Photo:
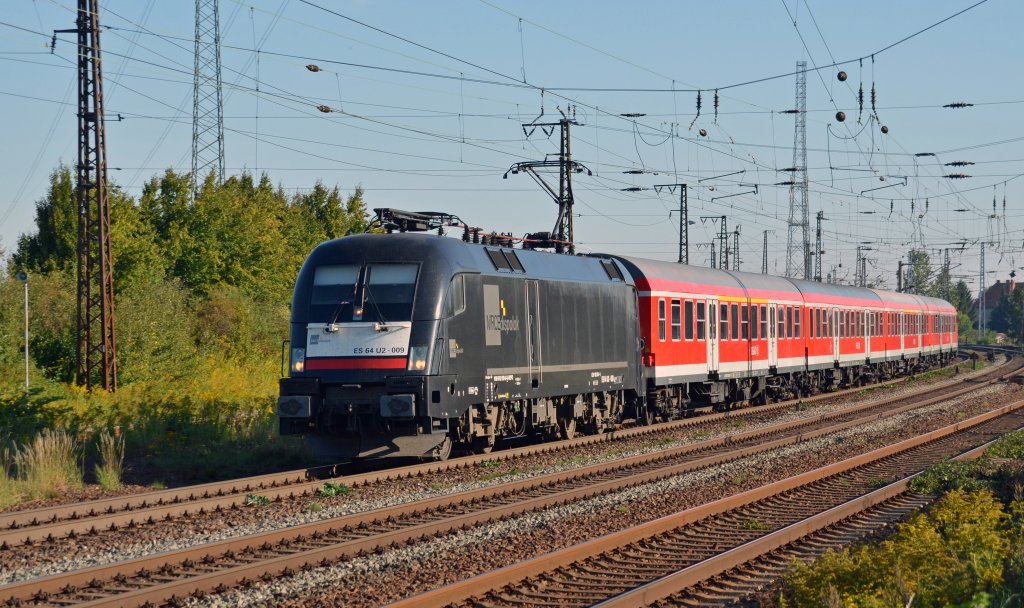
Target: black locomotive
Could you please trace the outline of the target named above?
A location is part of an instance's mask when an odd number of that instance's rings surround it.
[[[323,458],[447,457],[453,445],[486,452],[501,438],[542,435],[572,437],[579,426],[591,433],[610,428],[625,417],[644,415],[640,333],[635,286],[621,263],[613,259],[560,255],[496,246],[484,246],[431,235],[405,233],[350,236],[321,244],[307,258],[297,278],[292,308],[290,377],[282,378],[278,410],[281,434],[306,436]]]

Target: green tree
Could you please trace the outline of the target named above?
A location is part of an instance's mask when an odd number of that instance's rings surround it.
[[[965,314],[972,318],[976,315],[976,300],[973,295],[972,291],[965,281],[961,280],[954,285],[950,295],[949,302],[956,308],[958,312]]]
[[[923,295],[930,293],[932,271],[928,254],[923,250],[916,249],[910,251],[908,255],[907,286],[907,292]]]
[[[36,203],[35,234],[21,236],[12,259],[12,266],[37,273],[73,270],[75,266],[77,246],[77,206],[74,180],[69,167],[61,165],[51,173],[47,195]]]

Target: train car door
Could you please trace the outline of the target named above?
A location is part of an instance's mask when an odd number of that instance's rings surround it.
[[[863,321],[861,329],[864,339],[864,347],[865,359],[871,359],[871,340],[874,310],[867,310],[863,312]]]
[[[539,301],[540,297],[539,290],[539,281],[530,279],[525,281],[525,290],[527,317],[527,345],[529,376],[530,387],[538,388],[543,378],[540,327],[541,329],[540,308]]]
[[[768,351],[767,355],[769,368],[775,368],[778,366],[778,350],[777,321],[776,317],[777,311],[777,306],[769,302],[768,307],[769,320],[767,329],[768,331]]]
[[[707,351],[708,373],[711,374],[717,373],[719,364],[718,313],[718,299],[709,299],[705,301],[707,306],[708,327],[706,344]]]
[[[831,311],[830,327],[832,336],[832,341],[833,359],[834,363],[838,363],[840,360],[840,343],[839,339],[840,335],[839,325],[840,321],[840,313],[838,307],[833,307]]]

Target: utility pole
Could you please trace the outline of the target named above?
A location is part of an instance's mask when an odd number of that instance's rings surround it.
[[[721,219],[719,239],[720,245],[720,268],[727,271],[730,267],[729,260],[729,235],[727,227],[727,217],[723,215]]]
[[[667,189],[669,193],[674,193],[676,188],[680,188],[680,206],[679,211],[680,215],[679,226],[679,250],[678,263],[683,264],[689,264],[688,225],[689,225],[688,214],[688,186],[684,183],[678,183],[674,184],[662,184],[653,186],[656,193],[660,193],[663,189]]]
[[[904,262],[901,260],[898,261],[897,284],[897,292],[903,292],[904,288],[903,283],[903,270]]]
[[[211,169],[215,169],[218,182],[224,178],[225,173],[222,87],[219,24],[219,0],[196,0],[195,7],[194,99],[193,112],[192,163],[193,201],[201,188],[201,183]]]
[[[867,287],[867,266],[866,262],[867,260],[863,253],[865,251],[872,250],[872,247],[858,246],[856,251],[857,255],[855,271],[856,275],[855,284],[860,287]]]
[[[28,275],[25,271],[20,271],[16,274],[16,278],[23,283],[24,289],[24,365],[25,387],[26,389],[30,388],[29,369],[29,312]]]
[[[569,254],[575,253],[575,243],[572,208],[574,201],[571,180],[572,174],[587,171],[588,175],[593,175],[591,171],[583,165],[571,159],[570,136],[571,125],[583,126],[573,118],[568,118],[563,111],[563,119],[554,123],[531,123],[521,125],[527,138],[538,128],[550,135],[557,126],[560,131],[560,149],[557,160],[527,161],[513,164],[502,178],[507,179],[509,173],[515,174],[526,172],[551,196],[558,206],[558,215],[554,228],[548,236],[557,253],[563,253],[567,245]],[[557,191],[546,182],[537,170],[542,169],[551,169],[556,167],[559,172],[559,186]]]
[[[763,255],[762,270],[762,274],[768,274],[768,236],[769,230],[764,230],[763,239]]]
[[[99,0],[78,0],[76,28],[59,30],[53,33],[77,33],[77,44],[79,93],[78,98],[78,152],[76,193],[78,221],[77,260],[77,328],[76,381],[90,390],[96,386],[113,392],[117,387],[113,268],[110,226],[102,82],[99,11]]]
[[[985,294],[986,290],[985,273],[985,242],[982,240],[980,251],[979,285],[978,312],[979,343],[984,338],[986,331],[986,309]]]
[[[740,250],[739,246],[740,242],[740,229],[738,226],[733,233],[733,265],[733,271],[740,271]]]
[[[710,245],[710,265],[712,269],[717,268],[716,264],[715,243],[713,239]]]
[[[821,225],[823,218],[823,211],[819,210],[816,215],[816,239],[814,265],[814,280],[819,283],[822,282],[821,255],[822,257],[822,229]]]
[[[810,253],[807,160],[806,127],[806,61],[798,61],[796,65],[796,108],[785,113],[795,114],[793,166],[788,169],[793,174],[790,183],[790,197],[787,244],[787,258],[786,277],[801,277],[806,280],[811,280],[811,266]]]

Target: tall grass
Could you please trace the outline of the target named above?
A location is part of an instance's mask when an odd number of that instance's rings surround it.
[[[94,470],[97,482],[101,487],[107,490],[116,490],[122,488],[122,478],[124,470],[125,442],[123,437],[119,433],[113,434],[104,431],[99,436],[98,441],[99,463],[95,465]]]
[[[83,482],[81,468],[79,463],[80,451],[72,435],[61,430],[45,429],[25,444],[15,449],[13,459],[22,495],[31,499],[54,498],[71,489],[81,487]]]
[[[13,456],[9,448],[4,448],[0,453],[0,509],[4,509],[18,502],[20,494],[18,487],[17,481],[13,476],[14,467]]]

